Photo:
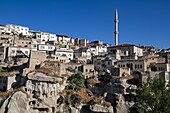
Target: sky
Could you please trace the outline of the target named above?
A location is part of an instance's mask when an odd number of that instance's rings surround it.
[[[126,43],[131,44],[148,46],[149,45],[154,46],[157,48],[170,48],[170,0],[0,0],[0,8],[1,6],[0,15],[0,24],[13,24],[25,26],[29,27],[32,30],[38,30],[58,34],[64,34],[74,38],[88,39],[89,41],[100,40],[105,43],[114,44],[114,19],[116,7],[118,9],[119,17],[119,43],[122,44]]]

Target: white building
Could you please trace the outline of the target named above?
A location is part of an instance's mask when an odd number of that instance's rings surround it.
[[[55,46],[51,45],[39,44],[38,46],[38,50],[41,51],[54,51],[55,50]]]
[[[107,50],[109,54],[111,54],[116,50],[120,50],[121,51],[120,55],[121,53],[121,56],[134,56],[138,57],[139,56],[143,56],[143,49],[142,49],[139,47],[135,45],[129,44],[121,44],[123,45],[112,46],[108,47]]]
[[[27,36],[31,35],[29,33],[29,27],[20,26],[18,25],[8,24],[5,26],[11,30],[11,32],[18,34],[22,34],[21,33],[26,36]]]
[[[98,45],[100,46],[91,46],[90,48],[90,52],[94,55],[103,55],[107,53],[107,47],[103,45]]]
[[[74,40],[71,40],[71,38],[65,35],[56,35],[59,43],[62,44],[67,44],[71,42],[72,41]]]
[[[55,55],[60,56],[65,56],[69,59],[72,60],[73,58],[73,50],[72,49],[62,48],[57,48],[55,52]]]
[[[44,41],[45,42],[49,40],[50,34],[51,33],[41,32],[41,41]]]
[[[9,48],[8,46],[8,51],[7,55],[11,57],[13,57],[18,55],[21,56],[19,55],[24,55],[29,56],[30,54],[30,48],[26,47],[20,47],[14,46],[10,46]]]
[[[11,34],[11,29],[7,28],[9,27],[3,26],[0,25],[0,32],[3,34]]]
[[[50,34],[49,37],[49,41],[57,41],[57,36],[54,34]]]
[[[82,47],[74,51],[74,54],[75,58],[79,58],[80,57],[88,59],[86,60],[91,60],[92,55],[91,51],[93,51],[93,49],[89,50],[91,49],[88,47]],[[95,54],[95,49],[94,52]]]

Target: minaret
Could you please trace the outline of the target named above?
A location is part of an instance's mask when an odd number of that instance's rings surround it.
[[[115,46],[118,45],[118,12],[116,8],[115,15],[115,21],[114,19],[115,27],[115,33],[114,31],[115,39]]]

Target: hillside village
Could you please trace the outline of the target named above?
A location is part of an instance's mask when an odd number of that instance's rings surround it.
[[[66,35],[56,34],[46,32],[31,30],[27,27],[10,24],[0,26],[0,101],[0,113],[54,113],[58,112],[82,113],[127,113],[128,109],[133,107],[137,99],[135,90],[139,87],[143,86],[147,81],[148,76],[152,78],[161,76],[165,79],[167,87],[169,87],[170,73],[170,49],[156,49],[152,46],[140,46],[132,44],[119,44],[116,41],[114,46],[109,45],[97,40],[90,42],[86,39],[74,38]],[[73,78],[73,75],[79,78],[78,81]],[[118,31],[115,31],[115,35],[117,35]],[[81,80],[83,81],[81,85]]]

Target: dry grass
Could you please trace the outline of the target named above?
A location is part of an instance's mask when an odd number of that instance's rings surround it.
[[[50,66],[44,66],[46,65],[43,66],[38,69],[34,70],[35,72],[39,72],[43,73],[47,75],[58,76],[57,72],[56,74],[56,69],[55,68]]]
[[[74,95],[78,95],[83,102],[83,103],[87,103],[93,99],[93,97],[89,95],[91,92],[91,91],[85,88],[81,88],[80,90],[74,91],[73,92]],[[60,92],[61,95],[65,97],[68,93],[69,92],[71,91],[69,90],[63,90],[61,94]]]
[[[6,99],[11,95],[18,91],[21,91],[27,95],[28,98],[29,96],[22,88],[22,87],[9,91],[4,92],[0,92],[0,97],[2,97],[4,101]]]
[[[76,92],[73,93],[79,95],[81,99],[82,99],[84,103],[87,103],[93,98],[88,94],[92,92],[91,91],[85,88],[82,88]]]
[[[10,72],[0,72],[0,76],[4,76],[8,77],[11,76],[11,77],[15,75],[14,73]]]
[[[63,90],[60,94],[60,95],[65,96],[67,95],[67,90]]]
[[[87,81],[87,82],[93,85],[101,83],[101,81],[94,79],[90,79],[88,80]]]
[[[107,101],[103,101],[103,105],[107,107],[110,107],[111,105],[111,103]]]
[[[6,98],[12,94],[12,92],[0,92],[0,97]]]
[[[126,79],[130,80],[128,79],[132,79],[135,78],[131,75],[127,75],[129,76],[120,76],[122,77],[118,76],[114,76],[112,77],[116,79],[117,78]]]
[[[103,97],[101,96],[97,96],[99,97],[95,97],[93,100],[93,103],[96,104],[101,104],[101,103],[103,99]]]

